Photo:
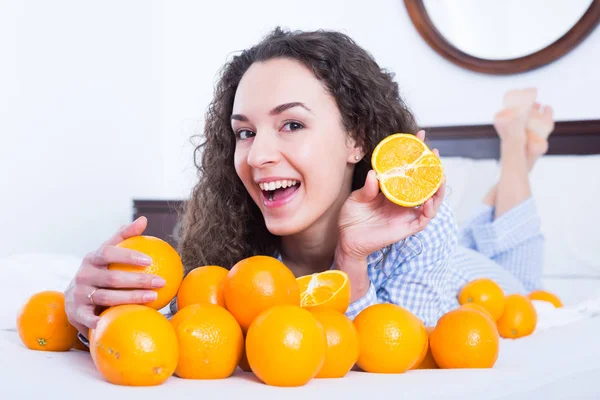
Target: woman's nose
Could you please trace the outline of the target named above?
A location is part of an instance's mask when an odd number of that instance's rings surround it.
[[[248,155],[248,164],[254,168],[260,168],[264,166],[277,163],[280,160],[281,156],[278,146],[276,135],[265,132],[257,133],[254,138]]]

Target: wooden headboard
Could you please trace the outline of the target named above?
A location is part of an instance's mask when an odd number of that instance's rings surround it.
[[[499,140],[493,125],[471,125],[469,126],[446,126],[423,128],[427,131],[426,140],[431,148],[439,148],[440,154],[444,157],[466,157],[480,159],[499,158]],[[548,154],[557,155],[581,155],[600,154],[600,119],[594,120],[562,121],[555,124],[555,129],[550,138]],[[159,200],[133,199],[133,220],[142,215],[148,217],[148,226],[144,234],[160,237],[175,246],[178,238],[174,234],[177,223],[184,204],[183,200],[176,199],[170,200]]]
[[[477,159],[499,158],[499,141],[498,136],[493,125],[471,125],[469,126],[445,126],[426,128],[426,140],[430,146],[438,148],[442,157],[467,157]],[[600,119],[595,120],[580,120],[556,122],[555,129],[550,137],[548,154],[557,155],[579,155],[600,154]]]

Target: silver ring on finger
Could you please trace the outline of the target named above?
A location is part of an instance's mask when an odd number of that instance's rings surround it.
[[[97,290],[99,288],[94,288],[93,291],[86,296],[89,301],[90,301],[93,306],[96,306],[96,303],[94,301],[93,296]]]

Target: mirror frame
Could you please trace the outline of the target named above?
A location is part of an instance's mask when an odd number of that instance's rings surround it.
[[[404,0],[406,9],[413,24],[421,36],[428,44],[434,50],[445,59],[457,65],[470,70],[483,73],[501,75],[520,73],[538,68],[558,59],[573,49],[585,39],[596,27],[600,20],[600,0],[594,0],[579,21],[564,35],[546,47],[536,52],[523,57],[504,60],[488,60],[472,56],[460,50],[445,39],[432,22],[422,0]]]

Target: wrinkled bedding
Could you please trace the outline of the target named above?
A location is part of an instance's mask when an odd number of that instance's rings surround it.
[[[351,372],[343,379],[316,379],[299,388],[275,388],[259,383],[253,375],[238,370],[230,379],[210,381],[192,381],[171,377],[165,384],[155,387],[135,388],[116,386],[106,382],[96,370],[87,352],[74,350],[64,353],[41,352],[28,350],[22,345],[14,328],[0,329],[0,399],[53,397],[68,398],[126,398],[130,396],[147,399],[188,398],[195,396],[219,395],[225,398],[246,398],[277,399],[338,398],[350,399],[377,396],[417,399],[426,398],[484,398],[488,399],[515,398],[600,398],[600,345],[597,340],[600,330],[600,298],[556,310],[547,303],[536,302],[539,318],[538,328],[531,336],[517,340],[502,340],[499,359],[492,370],[420,370],[398,375],[385,375]]]

